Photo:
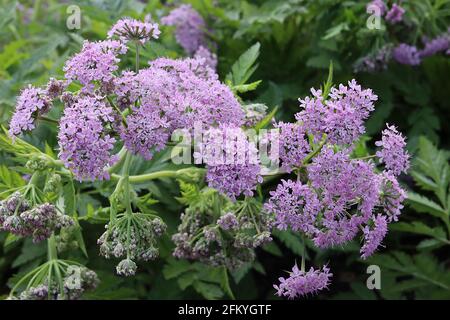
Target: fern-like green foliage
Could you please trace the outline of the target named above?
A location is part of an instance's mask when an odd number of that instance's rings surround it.
[[[413,164],[413,169],[410,173],[419,189],[418,192],[414,191],[409,191],[407,203],[418,212],[430,215],[430,219],[423,219],[409,223],[401,222],[392,227],[397,230],[414,233],[428,236],[434,238],[432,242],[428,241],[426,245],[450,245],[450,213],[449,209],[450,199],[449,189],[450,167],[448,162],[450,155],[448,151],[439,150],[425,137],[419,138],[419,147],[418,154]]]

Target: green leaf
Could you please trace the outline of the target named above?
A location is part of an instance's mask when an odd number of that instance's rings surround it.
[[[223,295],[223,293],[219,286],[214,284],[202,282],[203,281],[197,281],[193,283],[193,285],[194,289],[200,294],[207,299],[211,300],[215,300],[221,298]]]
[[[275,116],[276,112],[278,111],[278,107],[277,106],[273,108],[271,112],[264,117],[257,125],[256,123],[255,129],[257,132],[261,129],[266,127],[271,121]]]
[[[25,182],[21,175],[16,171],[11,170],[7,167],[1,164],[0,169],[0,191],[21,187],[25,185]]]
[[[245,263],[243,266],[236,270],[231,273],[235,283],[239,283],[248,273],[252,268],[252,263]]]
[[[327,98],[331,89],[333,85],[333,61],[331,60],[329,65],[329,69],[327,81],[323,84],[322,93],[324,99],[328,99]]]
[[[344,31],[348,31],[349,29],[348,23],[344,22],[332,27],[326,31],[324,37],[323,35],[322,40],[327,40],[335,37],[339,35]]]
[[[434,257],[426,253],[422,253],[414,256],[410,256],[403,252],[396,251],[390,254],[378,254],[368,259],[365,263],[375,264],[383,268],[398,272],[403,275],[407,275],[414,278],[427,283],[435,287],[450,290],[450,272],[440,265]]]
[[[272,241],[264,245],[262,248],[265,251],[279,257],[283,256],[282,252],[278,246]]]
[[[75,188],[73,182],[73,180],[69,179],[67,183],[65,184],[63,188],[64,206],[65,213],[71,216],[76,216],[76,205],[75,192]]]
[[[236,85],[232,87],[232,90],[239,93],[243,93],[255,90],[262,81],[263,80],[259,80],[248,84]]]
[[[78,246],[85,256],[87,259],[88,257],[88,255],[84,240],[81,226],[80,226],[78,221],[75,217],[75,228],[73,232],[74,234],[75,239],[78,245]]]
[[[238,59],[233,65],[231,69],[231,72],[227,75],[225,79],[227,83],[231,83],[232,86],[237,86],[245,84],[254,72],[259,65],[255,64],[260,52],[260,44],[256,43],[241,55]]]
[[[450,241],[447,240],[445,231],[439,227],[434,228],[430,227],[419,221],[414,221],[411,223],[399,222],[394,224],[389,227],[393,230],[401,231],[406,232],[425,235],[433,237],[438,240],[444,243],[450,244]]]
[[[192,264],[185,260],[175,260],[174,258],[170,258],[167,262],[169,263],[164,266],[162,271],[164,276],[167,280],[175,278],[186,272],[191,271],[193,268]]]
[[[290,231],[278,231],[274,232],[274,234],[278,239],[282,241],[284,245],[297,255],[301,257],[303,249],[303,244],[299,236],[295,234]]]
[[[447,212],[439,205],[433,201],[419,194],[410,191],[408,192],[407,203],[419,212],[428,213],[436,217],[441,218],[445,220],[448,216]]]
[[[3,244],[3,246],[5,249],[22,239],[22,238],[18,236],[11,233],[8,233],[8,234]]]

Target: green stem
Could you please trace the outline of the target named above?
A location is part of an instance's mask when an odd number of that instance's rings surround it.
[[[43,116],[38,116],[37,119],[40,120],[44,121],[49,123],[58,125],[60,123],[57,120],[53,119]]]
[[[325,134],[323,134],[322,138],[319,143],[319,144],[316,149],[305,157],[303,161],[303,165],[307,164],[309,161],[319,153],[325,144],[327,139],[327,135]]]
[[[374,158],[377,156],[375,155],[370,155],[368,156],[363,157],[359,158],[356,159],[360,160],[364,160]]]
[[[130,183],[129,170],[131,162],[132,156],[131,152],[126,152],[125,160],[123,168],[123,172],[124,192],[124,198],[126,209],[127,214],[132,214],[131,200],[130,197]]]
[[[135,60],[136,66],[136,73],[140,72],[139,71],[140,63],[140,45],[136,40],[136,56]]]
[[[302,253],[301,270],[303,272],[305,272],[305,261],[306,251],[306,247],[305,238],[303,234],[302,236],[302,245],[303,243]]]
[[[127,155],[127,150],[125,146],[118,152],[118,154],[119,160],[113,165],[106,170],[110,173],[110,174],[114,172],[121,166],[125,159],[126,153]]]
[[[125,116],[124,115],[121,110],[117,107],[109,96],[106,96],[106,98],[109,103],[116,111],[121,117],[121,120],[124,126],[126,127],[128,126],[126,120]]]
[[[56,260],[58,259],[57,255],[57,251],[55,237],[53,233],[50,238],[49,237],[47,241],[48,251],[48,259],[49,261]]]
[[[183,169],[179,170],[164,170],[145,174],[133,176],[128,176],[128,181],[131,183],[142,183],[153,180],[163,178],[177,178],[184,173],[186,173],[186,169]],[[114,180],[119,180],[124,176],[121,176],[117,174],[112,174],[111,177]],[[202,171],[205,169],[198,168],[194,168],[193,166],[192,170],[198,171]]]

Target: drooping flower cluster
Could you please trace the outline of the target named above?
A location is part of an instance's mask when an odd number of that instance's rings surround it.
[[[206,41],[205,36],[206,23],[200,14],[195,10],[194,10],[190,4],[183,4],[173,10],[166,16],[161,19],[162,24],[176,27],[175,36],[177,41],[184,50],[190,55],[194,54]]]
[[[376,155],[385,165],[386,169],[394,175],[398,175],[402,172],[406,173],[406,172],[409,167],[409,155],[405,148],[406,144],[405,139],[397,130],[394,126],[387,125],[387,129],[382,130],[382,140],[375,142],[375,146],[381,147],[381,150],[377,151]]]
[[[210,187],[214,188],[227,195],[234,200],[240,195],[252,196],[257,184],[262,182],[261,169],[256,148],[255,143],[250,140],[242,129],[235,127],[224,127],[218,128],[210,128],[203,136],[203,140],[194,156],[197,164],[203,161],[207,166],[207,172],[206,179]]]
[[[120,40],[125,43],[128,41],[136,41],[143,45],[152,39],[158,39],[160,32],[158,24],[147,21],[140,21],[135,19],[129,18],[122,18],[109,30],[108,34],[108,38],[111,38],[115,36],[119,37]]]
[[[100,254],[106,258],[114,257],[117,258],[123,258],[116,267],[117,274],[125,276],[130,276],[135,274],[137,267],[135,260],[149,261],[157,258],[159,254],[157,246],[157,239],[166,231],[166,224],[158,217],[138,212],[136,213],[125,213],[118,215],[118,217],[105,226],[106,230],[97,241],[100,246]]]
[[[373,226],[366,225],[363,230],[364,236],[364,243],[360,250],[362,259],[365,259],[373,254],[380,245],[382,241],[386,235],[388,230],[387,227],[388,224],[386,216],[382,215],[378,215],[372,219]]]
[[[306,295],[315,293],[328,287],[331,278],[333,274],[329,272],[330,270],[328,267],[324,266],[320,269],[315,270],[312,266],[309,271],[303,271],[298,268],[296,264],[291,271],[288,278],[279,277],[280,284],[273,287],[277,290],[277,295],[286,297],[289,299],[294,299]]]
[[[18,191],[6,199],[0,202],[0,230],[8,231],[16,235],[26,237],[31,236],[34,242],[39,242],[48,238],[55,231],[73,224],[72,218],[57,211],[56,207],[52,204],[46,203],[35,206],[32,206]]]
[[[379,98],[373,94],[372,89],[362,89],[354,79],[348,83],[348,87],[341,84],[338,88],[332,88],[329,95],[330,99],[324,100],[321,90],[311,90],[313,97],[308,97],[300,100],[302,111],[296,114],[296,119],[304,125],[305,130],[314,135],[318,141],[321,139],[323,134],[327,134],[329,142],[339,144],[352,144],[359,136],[365,132],[364,122],[368,117],[370,112],[374,110],[374,106],[373,102]]]
[[[270,234],[272,223],[272,216],[261,209],[261,205],[254,199],[233,203],[217,194],[215,190],[207,188],[200,191],[201,200],[192,202],[181,216],[181,222],[178,228],[178,232],[171,237],[176,246],[173,255],[178,258],[197,260],[215,266],[225,265],[229,270],[236,270],[244,264],[254,260],[254,249],[272,240]],[[222,213],[216,209],[219,202],[223,208]]]
[[[69,265],[62,280],[63,282],[63,292],[61,295],[61,289],[59,285],[56,281],[52,281],[49,287],[48,282],[26,289],[28,290],[23,291],[16,297],[10,297],[10,299],[25,300],[59,300],[63,299],[68,300],[79,300],[86,291],[93,291],[98,286],[99,282],[97,274],[93,271],[85,267],[76,265]]]
[[[72,105],[66,106],[63,117],[60,120],[59,126],[58,141],[60,149],[59,157],[64,162],[65,166],[72,170],[78,180],[84,180],[106,179],[109,177],[108,172],[104,170],[116,161],[116,157],[110,154],[116,140],[107,131],[105,127],[115,121],[112,108],[98,97],[90,96],[79,96]]]

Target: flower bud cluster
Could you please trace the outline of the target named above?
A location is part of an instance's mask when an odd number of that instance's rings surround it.
[[[7,231],[20,236],[31,236],[34,242],[38,242],[48,238],[55,231],[73,224],[73,220],[72,218],[57,211],[56,207],[49,203],[41,204],[33,207],[19,192],[16,192],[7,199],[0,202],[0,229]]]
[[[117,265],[116,270],[119,275],[130,276],[135,274],[137,268],[135,260],[149,261],[157,258],[159,254],[157,246],[157,238],[161,237],[166,230],[166,225],[161,218],[139,212],[130,214],[128,213],[121,214],[115,219],[105,226],[106,230],[97,241],[100,246],[100,254],[106,258],[114,257],[124,259]]]
[[[195,203],[190,205],[181,216],[181,222],[178,228],[178,233],[174,234],[172,238],[176,245],[173,255],[178,258],[197,260],[215,266],[223,265],[232,270],[237,269],[244,264],[253,261],[255,256],[254,249],[272,240],[270,232],[272,224],[271,216],[262,210],[261,204],[254,199],[248,199],[234,203],[219,195],[213,189],[203,189],[202,193],[203,199],[201,203]],[[216,210],[216,203],[226,201],[224,210],[220,212]]]
[[[51,281],[50,287],[48,284],[48,279],[46,282],[36,286],[28,288],[27,290],[23,291],[16,297],[10,297],[11,299],[26,300],[79,300],[85,292],[95,290],[99,282],[97,274],[93,271],[83,266],[73,265],[69,265],[66,270],[64,278],[62,279],[63,287],[63,293],[61,293],[61,289],[59,285],[56,281]]]

